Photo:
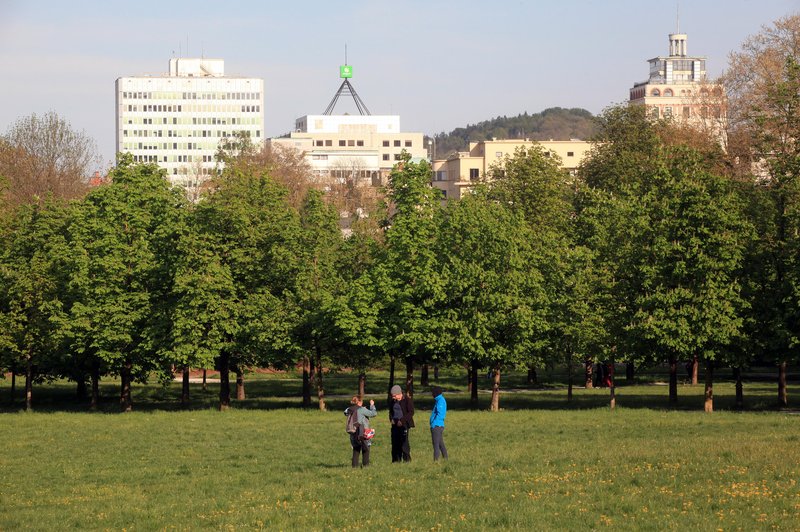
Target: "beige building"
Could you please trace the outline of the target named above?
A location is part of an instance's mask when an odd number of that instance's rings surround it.
[[[308,115],[297,119],[294,132],[287,138],[273,138],[268,141],[274,145],[294,148],[303,152],[316,180],[334,179],[340,182],[351,179],[359,184],[370,185],[385,185],[393,166],[400,160],[403,150],[409,153],[414,161],[428,158],[422,133],[402,132],[400,126],[400,117],[396,115]]]
[[[519,147],[528,148],[539,144],[548,156],[556,156],[560,159],[562,167],[573,174],[591,148],[591,143],[579,140],[559,141],[534,141],[518,139],[500,140],[493,139],[489,141],[470,142],[468,152],[458,152],[447,159],[433,161],[433,186],[441,190],[446,199],[460,199],[464,193],[485,175],[492,166],[501,164],[506,156],[512,156]]]
[[[726,107],[723,90],[720,85],[709,82],[706,77],[706,56],[688,56],[687,34],[676,33],[669,35],[669,55],[656,57],[649,60],[650,70],[648,79],[634,84],[629,93],[629,103],[634,104],[644,104],[653,118],[674,118],[692,125],[706,127],[716,134],[724,132],[725,111]]]

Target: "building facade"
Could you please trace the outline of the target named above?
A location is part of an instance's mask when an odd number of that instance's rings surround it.
[[[706,74],[706,56],[689,56],[686,34],[676,33],[669,35],[669,55],[656,57],[649,60],[649,78],[645,81],[635,83],[629,92],[629,103],[645,105],[650,116],[657,119],[675,119],[692,125],[710,128],[714,134],[723,134],[726,107],[723,89],[720,85],[708,81]]]
[[[468,152],[459,152],[444,160],[434,160],[432,164],[433,168],[433,186],[441,191],[445,199],[460,199],[473,186],[486,175],[492,166],[501,165],[507,156],[512,156],[518,148],[529,148],[537,144],[544,149],[546,156],[558,157],[561,167],[573,174],[591,148],[591,143],[579,140],[557,141],[534,141],[518,139],[499,140],[494,139],[490,141],[470,142]]]
[[[396,115],[307,115],[296,120],[295,129],[288,138],[274,138],[267,141],[274,145],[296,149],[302,152],[312,171],[314,179],[320,181],[331,179],[340,181],[352,179],[359,184],[379,186],[385,184],[393,167],[401,158],[404,150],[417,160],[427,159],[427,154],[422,133],[402,132],[400,126],[400,117]]]
[[[242,133],[257,143],[263,140],[264,131],[263,110],[263,79],[225,76],[223,59],[174,58],[169,61],[169,74],[121,77],[116,80],[116,135],[117,151],[131,153],[135,161],[156,163],[166,170],[172,184],[185,188],[189,198],[196,198],[199,187],[216,169],[215,155],[221,140]]]

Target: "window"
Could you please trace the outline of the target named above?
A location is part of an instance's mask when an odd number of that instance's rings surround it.
[[[396,147],[400,147],[401,145],[401,141],[399,140],[395,140],[394,142],[394,146]]]
[[[660,90],[656,88],[654,88],[651,92],[651,96],[657,97],[661,95]]]
[[[344,140],[339,140],[339,146],[342,147],[340,146],[344,146],[346,145],[346,141]]]
[[[364,141],[362,140],[357,140],[356,143],[357,146],[364,146]]]
[[[665,88],[664,94],[663,92],[664,97],[671,97],[673,96],[673,92],[672,89],[667,88],[666,90]]]
[[[667,117],[671,117],[672,115],[672,107],[665,107],[664,110],[664,116]]]
[[[660,115],[659,108],[654,106],[654,107],[651,108],[650,114],[652,118],[658,119]]]
[[[355,141],[351,139],[347,141],[347,145],[351,147],[354,146],[355,146]]]
[[[390,154],[386,153],[388,154],[383,154],[382,158],[386,161],[386,160],[390,160]]]
[[[470,180],[475,180],[479,179],[479,169],[477,168],[472,168],[469,170],[469,174]]]
[[[574,152],[570,151],[567,152],[567,157],[574,157]]]
[[[323,141],[321,140],[316,140],[315,142],[315,146],[323,146]]]
[[[383,147],[389,147],[390,145],[390,141],[388,140],[384,140],[382,143]]]
[[[394,160],[400,161],[401,159],[402,161],[402,155],[400,154],[394,154]]]
[[[407,147],[412,147],[412,141],[410,140],[405,140],[404,144],[406,148]]]
[[[683,109],[683,118],[690,118],[691,112],[690,107],[688,106],[684,106]]]
[[[495,153],[496,158],[501,158],[502,156],[502,152],[498,151],[497,153],[496,151],[496,155]]]
[[[325,140],[325,146],[332,146],[332,140]]]

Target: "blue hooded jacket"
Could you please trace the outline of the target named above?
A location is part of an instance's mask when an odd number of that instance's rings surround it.
[[[447,409],[446,401],[443,395],[440,393],[434,397],[434,404],[430,419],[430,428],[439,427],[444,427],[444,423]]]

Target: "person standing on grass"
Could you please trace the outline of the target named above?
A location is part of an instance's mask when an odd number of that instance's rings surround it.
[[[447,408],[446,400],[442,394],[442,390],[440,386],[435,386],[430,390],[434,399],[434,405],[430,417],[430,427],[432,438],[434,461],[438,461],[440,456],[445,459],[448,459],[448,455],[443,438],[444,424]]]
[[[413,418],[414,411],[413,400],[408,395],[404,395],[399,385],[395,385],[390,389],[390,394],[392,398],[390,402],[389,414],[391,425],[392,462],[411,462],[409,435],[409,430],[415,426]]]
[[[369,464],[369,458],[371,441],[363,438],[364,431],[369,428],[369,419],[377,415],[377,413],[374,400],[370,400],[370,408],[363,407],[363,401],[359,396],[354,396],[351,400],[351,406],[344,410],[345,415],[349,416],[351,412],[355,409],[357,416],[357,422],[361,428],[354,433],[349,434],[352,451],[352,467],[357,468],[359,464],[359,453],[361,456],[362,467],[367,467]]]

